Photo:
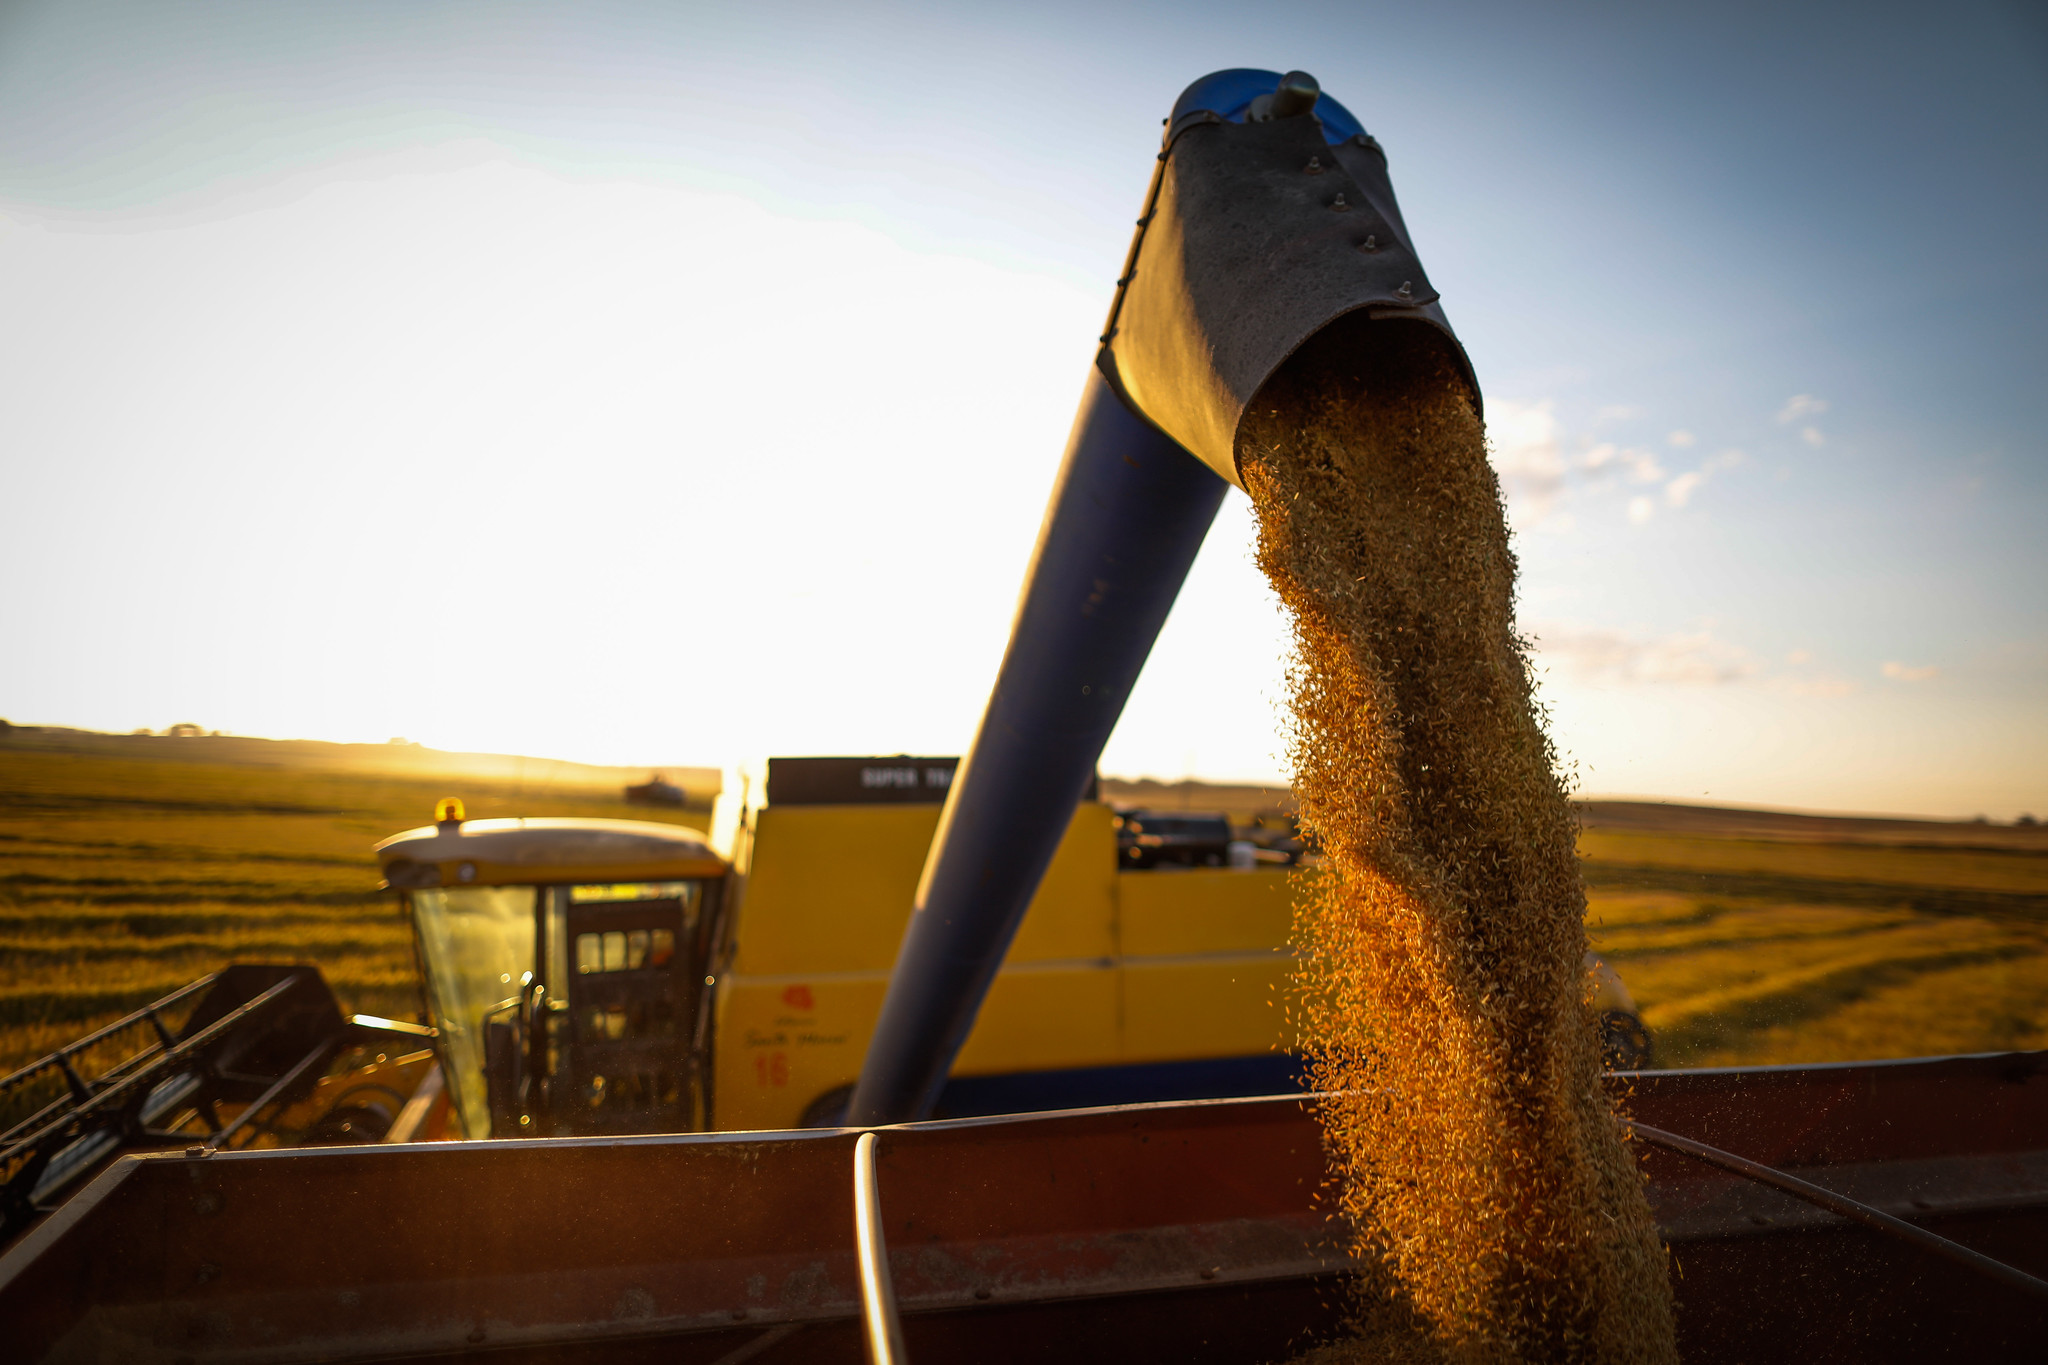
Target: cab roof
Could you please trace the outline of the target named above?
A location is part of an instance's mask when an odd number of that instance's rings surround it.
[[[396,834],[375,845],[387,888],[404,890],[463,885],[520,885],[692,879],[722,876],[730,869],[697,830],[669,823],[586,818],[448,820]]]

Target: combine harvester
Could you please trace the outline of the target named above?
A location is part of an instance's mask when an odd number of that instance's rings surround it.
[[[744,896],[727,862],[671,826],[442,821],[382,846],[387,877],[411,902],[437,1029],[343,1018],[311,971],[244,967],[223,975],[177,1037],[167,1029],[143,1060],[89,1081],[59,1059],[68,1090],[0,1152],[18,1236],[0,1257],[0,1337],[9,1360],[183,1364],[469,1358],[510,1362],[1093,1361],[1274,1362],[1341,1329],[1349,1265],[1317,1199],[1325,1171],[1312,1103],[1295,1094],[1001,1113],[1138,1092],[1227,1093],[1213,1070],[1161,1080],[1156,1045],[1073,1048],[1061,1039],[1097,996],[1130,1027],[1137,972],[1053,955],[1100,928],[1025,913],[1057,902],[1076,849],[1104,839],[1106,812],[1085,799],[1098,757],[1226,490],[1237,418],[1306,338],[1396,328],[1434,346],[1451,334],[1396,208],[1379,145],[1306,75],[1232,70],[1196,82],[1176,107],[975,746],[949,780],[893,968],[815,959],[783,972],[759,932],[779,894],[793,907],[784,950],[832,927],[773,877],[771,840],[806,821],[802,800],[764,810]],[[1675,1255],[1681,1348],[1689,1361],[2037,1360],[2047,1337],[2048,1054],[2019,1053],[1846,1065],[1636,1073],[1628,1078],[1653,1204]],[[902,871],[878,890],[841,877],[845,900],[905,895]],[[836,838],[860,868],[860,818],[843,819]],[[99,1175],[47,1214],[40,1205],[98,1167]],[[170,1150],[104,1159],[143,1138]],[[1225,1059],[1206,1041],[1181,1061]]]

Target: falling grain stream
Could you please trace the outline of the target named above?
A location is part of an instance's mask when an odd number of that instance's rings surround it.
[[[1261,393],[1239,433],[1242,473],[1259,515],[1259,562],[1291,614],[1296,654],[1289,678],[1294,786],[1306,822],[1326,850],[1298,913],[1303,1025],[1339,1204],[1364,1264],[1356,1340],[1333,1349],[1344,1360],[1675,1361],[1667,1262],[1614,1101],[1603,1089],[1598,1044],[1584,993],[1584,898],[1575,851],[1576,826],[1513,618],[1516,569],[1479,414],[1445,348],[1403,335],[1416,324],[1377,323],[1342,347],[1311,342]]]

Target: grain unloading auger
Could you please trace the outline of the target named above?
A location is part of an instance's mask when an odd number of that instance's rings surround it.
[[[984,721],[951,791],[851,1110],[861,1129],[424,1144],[126,1157],[0,1256],[0,1322],[18,1359],[191,1362],[407,1359],[809,1361],[904,1353],[927,1360],[1274,1360],[1338,1323],[1346,1265],[1315,1201],[1323,1166],[1315,1119],[1298,1097],[1163,1104],[923,1123],[1236,467],[1236,426],[1263,383],[1303,345],[1342,346],[1360,328],[1392,328],[1463,363],[1400,220],[1377,145],[1305,76],[1231,70],[1198,81],[1177,105]],[[1916,1360],[1943,1353],[2018,1359],[2048,1327],[2028,1271],[2048,1270],[2048,1056],[2004,1054],[1875,1064],[1639,1074],[1632,1106],[1641,1123],[1687,1135],[1646,1153],[1654,1205],[1677,1257],[1681,1343],[1691,1360]]]
[[[877,1123],[926,1118],[1230,484],[1238,482],[1238,429],[1246,410],[1276,371],[1305,345],[1341,345],[1361,327],[1406,328],[1415,345],[1442,346],[1471,373],[1402,223],[1380,145],[1306,74],[1231,69],[1201,79],[1176,102],[1027,578],[1013,632],[975,742],[953,783],[868,1059],[848,1113],[853,1122]]]

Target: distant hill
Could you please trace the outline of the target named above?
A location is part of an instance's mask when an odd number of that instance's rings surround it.
[[[1586,829],[1604,832],[1631,832],[1781,842],[1994,849],[2048,853],[2048,826],[2015,826],[1972,821],[1920,820],[1878,816],[1850,816],[1702,806],[1638,800],[1589,800],[1578,802]]]
[[[1174,810],[1224,811],[1246,824],[1255,813],[1271,811],[1294,811],[1291,790],[1283,784],[1264,786],[1245,784],[1220,784],[1191,780],[1167,782],[1149,778],[1134,779],[1103,777],[1100,783],[1102,800],[1114,806]]]
[[[1820,814],[1706,806],[1646,800],[1587,799],[1575,802],[1586,830],[1607,833],[1637,833],[1780,842],[1942,847],[2048,852],[2048,825],[2017,826],[1971,821],[1916,820],[1891,817]],[[1102,798],[1113,805],[1228,812],[1242,821],[1255,811],[1294,810],[1291,790],[1283,785],[1266,786],[1103,777]]]
[[[185,761],[207,764],[402,777],[476,779],[539,789],[616,793],[626,785],[644,783],[655,772],[686,791],[689,806],[708,808],[722,789],[722,772],[716,768],[671,764],[625,767],[584,764],[540,757],[439,751],[413,743],[347,744],[308,740],[277,740],[206,734],[112,734],[74,729],[0,724],[0,749],[85,755],[151,761]]]

